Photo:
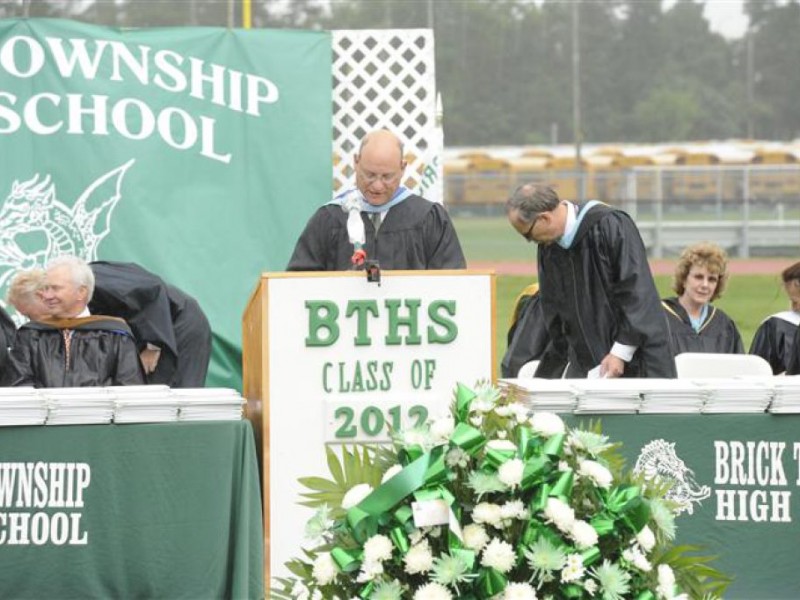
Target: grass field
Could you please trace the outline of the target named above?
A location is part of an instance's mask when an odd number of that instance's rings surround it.
[[[789,303],[779,283],[779,277],[777,273],[766,275],[733,275],[724,296],[714,304],[726,312],[736,323],[742,336],[745,348],[748,348],[757,327],[766,316],[789,308]],[[535,244],[528,244],[512,231],[505,218],[493,218],[489,217],[467,218],[453,218],[467,261],[496,261],[500,262],[535,261]],[[497,327],[496,348],[498,366],[506,347],[506,335],[514,301],[519,292],[533,280],[528,276],[507,276],[499,275],[497,279]],[[671,290],[671,276],[656,276],[656,283],[661,297],[675,295]]]

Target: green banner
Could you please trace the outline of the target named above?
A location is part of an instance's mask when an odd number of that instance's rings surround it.
[[[312,210],[331,197],[331,46],[329,33],[273,30],[229,30],[218,28],[171,28],[119,30],[60,20],[12,20],[0,21],[0,289],[2,298],[15,271],[43,265],[56,254],[74,253],[88,260],[102,259],[137,262],[198,299],[212,325],[215,342],[208,384],[241,388],[241,313],[261,271],[283,271],[297,237]]]
[[[263,528],[257,463],[251,426],[248,421],[227,422],[27,427],[2,427],[0,442],[0,598],[51,598],[68,599],[153,598],[194,600],[203,598],[264,599]]]
[[[629,468],[674,482],[670,497],[681,505],[680,516],[676,519],[678,544],[702,544],[703,554],[719,556],[713,565],[734,579],[724,598],[759,599],[796,599],[798,594],[796,558],[800,526],[800,415],[729,414],[725,415],[650,415],[570,417],[568,423],[582,422],[585,429],[590,421],[601,420],[603,432],[614,442],[622,442]]]

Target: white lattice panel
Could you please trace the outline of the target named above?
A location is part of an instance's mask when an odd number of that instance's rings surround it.
[[[407,163],[404,185],[433,201],[442,202],[442,164],[443,138],[441,124],[437,118],[433,30],[426,29],[406,29],[402,30],[340,30],[332,32],[333,54],[333,115],[334,189],[354,184],[353,159],[363,134],[377,128],[386,128],[397,134],[403,142]]]

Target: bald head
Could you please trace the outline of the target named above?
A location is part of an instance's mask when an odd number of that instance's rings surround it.
[[[393,133],[385,129],[381,129],[377,130],[374,130],[366,134],[362,139],[359,148],[358,155],[360,156],[363,152],[366,146],[371,142],[375,142],[375,145],[385,145],[389,151],[392,146],[397,149],[397,155],[399,159],[402,159],[403,153],[403,145],[400,139]]]
[[[387,130],[375,130],[365,135],[361,142],[359,151],[355,158],[356,185],[369,203],[377,206],[387,203],[392,197],[399,186],[406,165],[403,159],[403,145],[397,136]]]

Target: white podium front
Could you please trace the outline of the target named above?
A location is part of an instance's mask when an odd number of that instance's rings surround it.
[[[267,577],[285,575],[284,562],[301,554],[304,524],[314,513],[298,504],[303,489],[296,479],[309,476],[328,477],[324,445],[388,441],[388,427],[397,429],[425,422],[426,418],[446,415],[457,382],[472,386],[477,380],[495,380],[495,277],[492,271],[383,271],[379,283],[369,282],[363,272],[311,273],[263,273],[243,317],[243,363],[244,395],[248,400],[248,417],[253,421],[261,449]]]

